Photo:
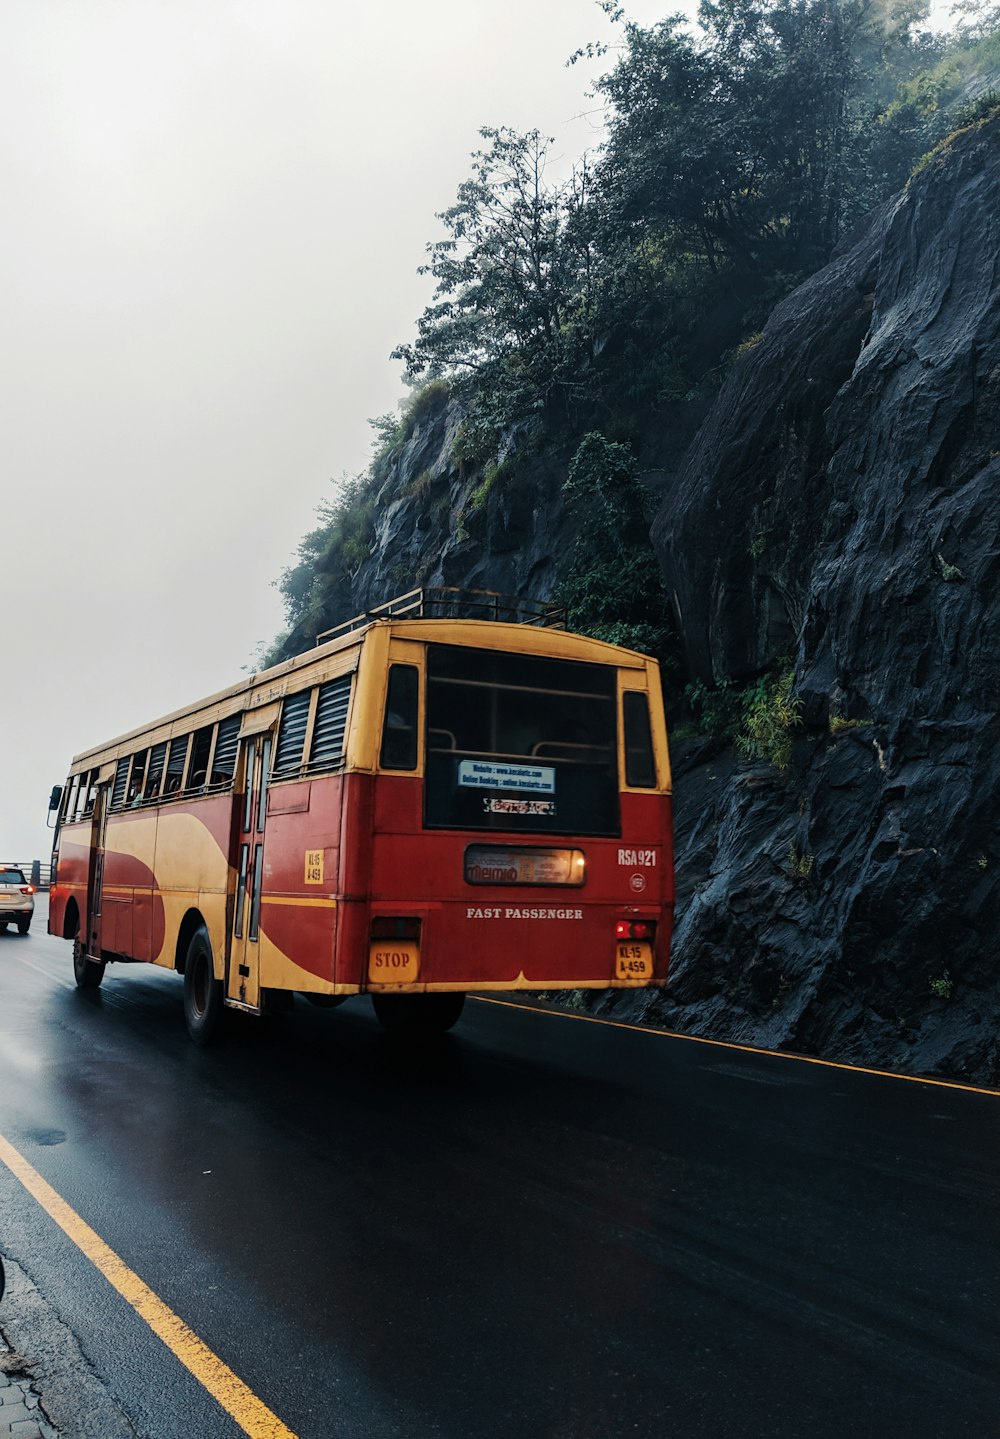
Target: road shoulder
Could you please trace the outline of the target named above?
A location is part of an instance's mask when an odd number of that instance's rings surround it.
[[[85,1439],[137,1439],[135,1430],[90,1367],[70,1329],[18,1265],[5,1255],[3,1260],[7,1283],[0,1311],[0,1439]]]

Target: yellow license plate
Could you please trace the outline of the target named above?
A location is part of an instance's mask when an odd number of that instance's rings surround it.
[[[617,951],[615,973],[616,978],[619,982],[640,984],[648,982],[653,976],[653,956],[651,943],[642,941],[619,941],[616,946]]]
[[[371,941],[369,954],[368,975],[369,983],[395,985],[415,982],[419,972],[419,946],[416,941],[394,940]]]

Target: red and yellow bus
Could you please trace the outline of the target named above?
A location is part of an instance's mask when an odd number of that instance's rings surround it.
[[[383,1025],[444,1031],[456,1021],[469,991],[538,991],[662,985],[666,980],[673,907],[670,771],[658,665],[643,655],[564,631],[542,605],[442,591],[415,591],[322,637],[316,648],[76,757],[59,793],[48,932],[72,940],[75,981],[84,988],[100,985],[108,961],[152,962],[183,974],[185,1014],[193,1040],[207,1043],[225,1007],[257,1014],[297,992],[320,1004],[368,993]]]

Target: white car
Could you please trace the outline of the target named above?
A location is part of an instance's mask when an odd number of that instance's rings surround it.
[[[0,932],[6,931],[10,922],[16,922],[18,932],[22,935],[28,934],[34,909],[34,889],[26,880],[21,869],[12,865],[0,864]]]

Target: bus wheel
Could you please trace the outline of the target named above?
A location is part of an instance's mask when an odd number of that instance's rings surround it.
[[[184,974],[184,1010],[189,1035],[196,1044],[205,1046],[214,1038],[223,1009],[223,989],[221,981],[215,979],[211,946],[207,931],[202,925],[193,935],[187,951]]]
[[[452,1028],[461,1015],[465,1001],[464,993],[444,992],[425,994],[388,994],[376,993],[371,996],[375,1015],[384,1028],[393,1032],[416,1034],[442,1033]]]
[[[78,930],[73,943],[73,971],[77,987],[84,990],[96,988],[100,986],[104,976],[106,965],[103,961],[93,961],[87,956],[85,945]]]

